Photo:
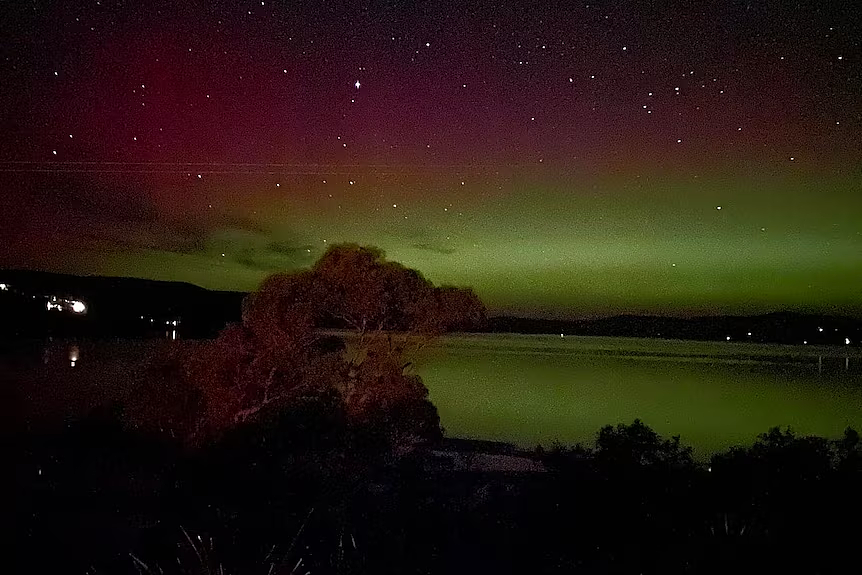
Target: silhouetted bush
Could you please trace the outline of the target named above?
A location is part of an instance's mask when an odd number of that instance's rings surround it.
[[[688,467],[693,464],[691,447],[681,445],[679,436],[674,436],[669,440],[664,439],[637,418],[631,425],[619,424],[615,427],[609,425],[602,428],[597,435],[594,457],[601,464],[624,467],[641,466]]]
[[[21,436],[4,448],[12,462],[5,521],[14,550],[11,561],[26,561],[28,572],[97,570],[112,573],[164,573],[291,573],[297,562],[313,573],[468,573],[575,572],[714,573],[762,571],[833,572],[853,557],[860,497],[858,490],[859,437],[852,429],[836,441],[798,436],[786,428],[769,430],[751,446],[715,456],[709,464],[698,465],[678,439],[663,439],[640,421],[600,429],[594,446],[554,447],[542,455],[549,472],[518,475],[429,470],[423,451],[391,460],[386,455],[390,440],[363,433],[381,425],[353,426],[336,392],[302,400],[231,428],[214,441],[191,450],[163,435],[144,435],[121,424],[118,408],[103,410],[53,433]]]

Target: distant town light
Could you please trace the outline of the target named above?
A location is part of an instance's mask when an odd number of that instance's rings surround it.
[[[49,300],[46,303],[46,307],[49,311],[53,310],[71,312],[79,314],[87,313],[87,306],[83,301],[77,300],[71,300],[63,298],[59,298],[55,296],[51,296]]]
[[[731,336],[726,336],[726,341],[730,341],[731,340]]]
[[[0,283],[0,291],[8,291],[9,289],[9,288],[8,284],[4,283]]]
[[[818,327],[818,332],[822,332],[825,330],[821,327]]]
[[[851,341],[849,337],[845,337],[844,341],[845,345],[850,345],[851,343]]]
[[[750,332],[747,332],[747,336],[750,337],[752,336],[752,332],[748,331]]]
[[[560,337],[562,338],[564,337],[564,333],[560,333]]]

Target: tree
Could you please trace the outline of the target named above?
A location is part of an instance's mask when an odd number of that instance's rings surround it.
[[[310,270],[270,276],[243,302],[242,323],[229,326],[217,338],[184,361],[178,375],[193,391],[185,404],[194,406],[192,434],[196,442],[259,417],[263,414],[335,392],[351,427],[370,430],[405,449],[419,441],[438,439],[441,435],[439,418],[420,377],[412,373],[408,356],[448,330],[481,328],[486,320],[485,307],[471,290],[449,287],[436,287],[416,271],[386,260],[383,252],[377,248],[348,244],[331,246]],[[319,330],[323,325],[346,328],[345,346],[333,345],[332,338]]]
[[[318,287],[321,314],[319,321],[354,331],[356,345],[361,350],[373,344],[375,339],[383,337],[394,351],[405,352],[412,342],[421,345],[448,331],[459,331],[483,328],[487,321],[485,307],[472,290],[448,286],[436,287],[417,271],[386,260],[383,252],[376,248],[345,244],[330,247],[312,269]]]
[[[606,462],[613,465],[636,466],[652,466],[661,465],[675,467],[686,467],[693,464],[691,447],[681,445],[679,436],[674,436],[670,439],[664,439],[639,419],[635,419],[631,425],[619,424],[615,427],[610,425],[605,426],[597,433],[595,456],[599,462]]]

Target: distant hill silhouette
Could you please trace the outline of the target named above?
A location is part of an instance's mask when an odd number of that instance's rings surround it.
[[[121,277],[82,276],[25,270],[0,270],[0,284],[6,284],[8,289],[0,292],[0,337],[80,336],[101,337],[165,337],[174,327],[171,322],[178,320],[178,332],[182,338],[213,338],[227,323],[240,320],[242,300],[247,293],[209,290],[192,284]],[[862,321],[851,318],[790,312],[777,312],[753,316],[712,316],[685,318],[627,315],[585,320],[558,320],[500,316],[489,318],[487,333],[550,334],[702,340],[727,340],[792,344],[827,345],[844,345],[847,337],[855,347],[862,339]],[[75,299],[85,302],[88,312],[82,315],[46,310],[46,298],[52,296]]]
[[[121,277],[82,276],[25,270],[0,270],[0,282],[8,287],[0,293],[0,309],[5,319],[2,331],[5,335],[38,336],[49,334],[121,337],[150,336],[173,328],[172,322],[176,320],[183,337],[213,337],[227,322],[239,320],[242,300],[246,294],[238,292],[211,291],[192,284]],[[46,310],[46,299],[52,296],[80,300],[86,304],[86,315]]]
[[[623,315],[606,318],[586,320],[548,320],[501,316],[489,318],[489,331],[531,334],[553,334],[703,340],[720,340],[760,342],[819,345],[845,345],[845,338],[850,338],[851,345],[858,345],[862,335],[862,321],[844,317],[804,314],[793,312],[776,312],[757,316],[710,316],[687,318],[652,316]]]

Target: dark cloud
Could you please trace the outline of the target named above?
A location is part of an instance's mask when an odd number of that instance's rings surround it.
[[[267,243],[263,248],[249,247],[241,249],[234,258],[236,262],[251,269],[270,272],[291,270],[311,265],[319,254],[319,251],[309,244],[280,240]]]
[[[304,244],[299,245],[286,241],[274,241],[269,243],[266,247],[268,251],[291,258],[302,257],[306,257],[310,252],[313,253],[315,251],[312,245]]]
[[[142,249],[183,254],[199,254],[207,251],[211,231],[202,225],[186,221],[157,220],[142,222],[123,222],[100,220],[97,225],[89,226],[81,236],[90,247],[99,247],[108,251],[121,250],[133,251]]]
[[[416,249],[441,255],[448,255],[455,253],[455,249],[440,240],[441,234],[438,232],[426,226],[412,224],[408,222],[396,222],[388,227],[387,233],[400,242],[407,244]]]
[[[97,220],[125,224],[145,224],[157,222],[159,218],[158,212],[154,205],[145,198],[132,190],[120,188],[89,185],[64,194],[63,202],[69,210]]]
[[[247,235],[265,237],[268,231],[248,218],[222,213],[196,217],[187,213],[182,218],[163,212],[139,186],[112,185],[64,176],[61,180],[43,181],[35,179],[22,183],[16,196],[8,195],[0,197],[0,243],[7,245],[14,256],[0,257],[0,264],[41,266],[50,264],[63,253],[73,250],[109,253],[148,250],[182,254],[203,254],[211,249],[213,238],[235,230]]]
[[[212,222],[213,227],[236,230],[262,236],[269,234],[268,230],[256,222],[248,218],[229,214],[220,214]]]
[[[4,195],[0,200],[0,242],[9,248],[9,258],[0,258],[6,265],[49,266],[65,259],[63,255],[75,250],[115,251],[127,247],[178,250],[193,250],[200,246],[200,232],[175,226],[161,220],[156,206],[138,190],[124,185],[108,186],[97,182],[68,178],[46,181],[37,177],[21,182],[14,194]]]
[[[416,244],[412,244],[412,248],[430,252],[445,255],[449,255],[454,253],[457,251],[453,248],[440,245],[436,245],[428,243],[418,243]]]
[[[385,233],[397,239],[407,242],[411,242],[424,243],[437,236],[431,229],[424,226],[418,226],[411,222],[398,220],[382,228]]]
[[[129,237],[126,243],[132,248],[155,250],[183,254],[197,254],[206,252],[208,248],[209,231],[202,227],[188,224],[178,224],[174,222],[158,222],[157,224],[135,230]]]
[[[259,256],[254,250],[242,250],[239,254],[234,257],[234,261],[245,267],[255,270],[270,272],[275,272],[284,269],[283,267],[273,262],[267,261]]]

